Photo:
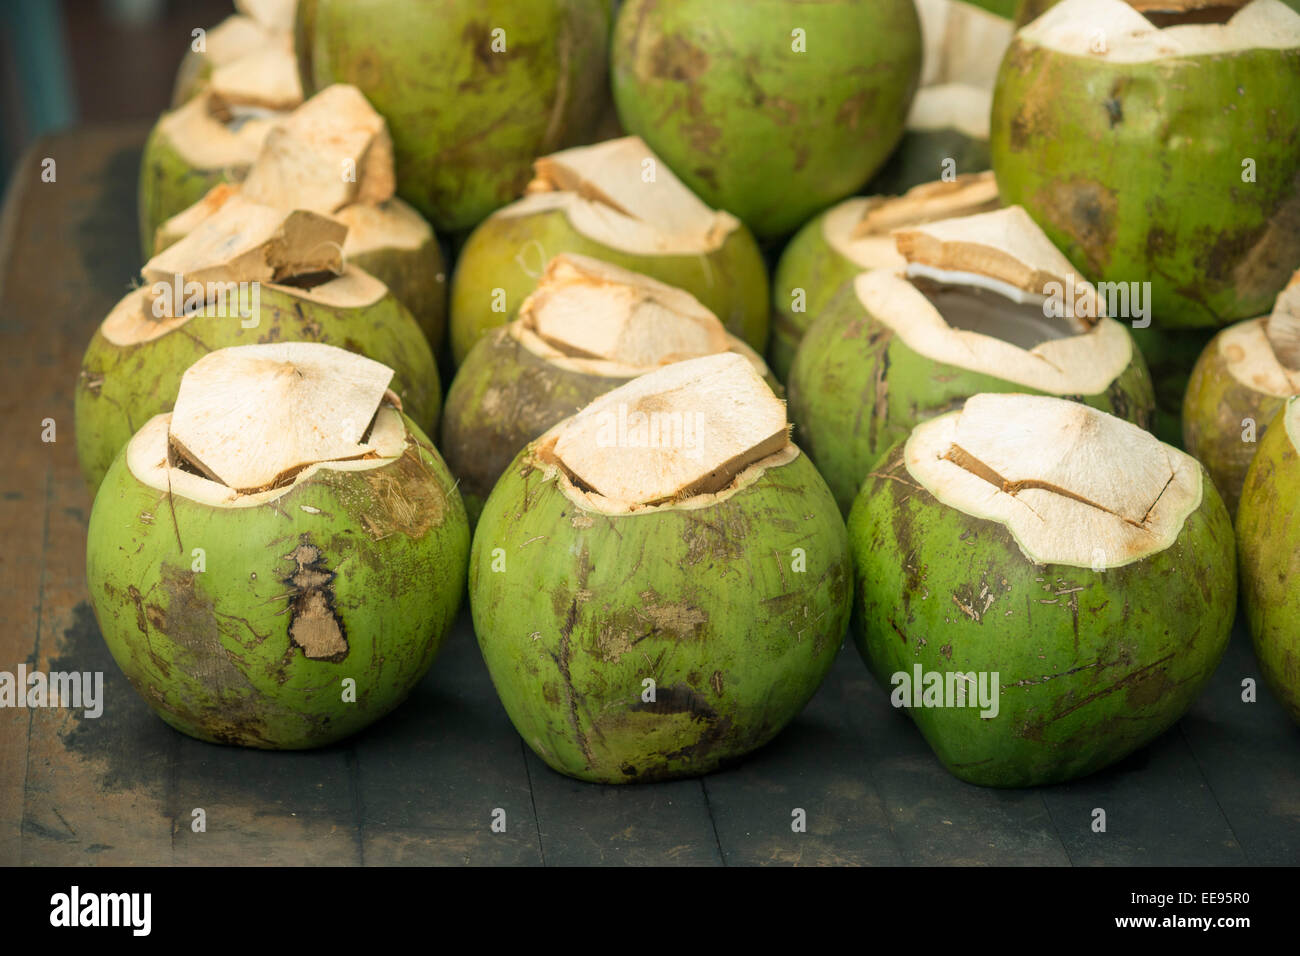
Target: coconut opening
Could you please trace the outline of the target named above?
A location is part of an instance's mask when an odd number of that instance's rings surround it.
[[[336,83],[315,95],[278,124],[268,134],[242,185],[244,198],[267,205],[309,210],[327,214],[354,203],[378,204],[393,197],[395,189],[392,142],[385,122],[356,87]]]
[[[1069,55],[1120,63],[1132,63],[1200,55],[1219,55],[1255,49],[1290,49],[1300,46],[1300,14],[1278,0],[1253,0],[1240,6],[1222,0],[1206,3],[1160,0],[1131,3],[1120,0],[1063,0],[1020,31],[1017,39]]]
[[[832,249],[863,269],[902,267],[906,262],[898,253],[891,231],[937,220],[995,210],[999,204],[997,186],[992,171],[957,176],[954,181],[939,181],[918,185],[899,197],[875,197],[849,200],[833,208],[823,220],[823,236]]]
[[[277,209],[251,202],[240,195],[227,195],[224,202],[185,236],[148,260],[141,272],[150,289],[150,300],[161,305],[161,314],[173,316],[196,311],[228,295],[232,286],[256,282],[311,288],[332,280],[343,272],[342,249],[347,227],[314,211]],[[196,297],[191,294],[191,288],[201,293]]]
[[[1018,297],[1006,295],[1006,289],[972,276],[968,283],[946,282],[909,273],[911,283],[937,311],[949,327],[996,338],[1026,350],[1030,350],[1045,342],[1079,335],[1086,331],[1072,319],[1045,315],[1043,305],[1046,297],[1025,294]]]
[[[980,394],[969,399],[961,410],[928,421],[914,429],[903,450],[908,472],[942,503],[977,517],[998,521],[1010,530],[1028,559],[1038,564],[1062,564],[1103,569],[1125,565],[1171,546],[1177,538],[1185,519],[1202,502],[1201,472],[1195,460],[1128,422],[1078,403],[1047,397],[1010,394]]]
[[[608,393],[547,433],[536,446],[536,457],[562,472],[568,495],[581,505],[609,513],[624,514],[658,506],[687,504],[697,499],[723,495],[746,483],[767,467],[791,460],[798,453],[790,442],[785,407],[742,356],[727,353],[676,363],[642,376]]]
[[[712,210],[675,176],[671,169],[649,150],[641,138],[633,136],[566,150],[538,159],[534,164],[534,179],[526,186],[525,197],[497,214],[514,217],[555,209],[563,210],[576,230],[596,242],[634,254],[672,254],[705,253],[717,250],[740,224],[736,218],[725,212]]]
[[[388,386],[394,371],[382,364],[342,349],[316,343],[280,343],[220,349],[195,362],[183,375],[168,428],[168,467],[204,477],[241,495],[257,494],[292,484],[305,469],[324,463],[384,458],[372,437],[382,403],[397,404]]]
[[[690,294],[646,276],[582,255],[560,254],[551,260],[536,290],[521,305],[518,322],[512,324],[512,332],[526,347],[545,358],[572,358],[565,366],[599,375],[616,369],[629,377],[671,363],[727,351],[732,343],[719,319]]]

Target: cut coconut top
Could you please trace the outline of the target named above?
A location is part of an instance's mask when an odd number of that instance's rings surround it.
[[[283,33],[287,33],[293,30],[298,0],[235,0],[235,9],[268,30]]]
[[[676,363],[642,376],[606,394],[538,439],[538,459],[557,467],[567,480],[566,495],[583,507],[613,514],[626,514],[651,507],[708,503],[753,479],[766,468],[792,460],[798,452],[790,442],[785,407],[742,356],[726,353]]]
[[[332,218],[344,224],[348,230],[343,249],[345,257],[355,256],[381,249],[415,250],[434,241],[434,233],[428,222],[412,207],[400,199],[395,197],[378,204],[360,203],[346,206],[332,214]]]
[[[939,181],[918,185],[900,197],[875,197],[850,199],[832,208],[823,219],[823,238],[833,250],[861,268],[903,268],[907,261],[898,253],[892,230],[929,221],[994,209],[998,207],[998,192],[993,173],[989,171],[975,174],[962,174],[951,182]]]
[[[727,212],[712,210],[682,183],[665,163],[653,154],[639,137],[631,136],[594,145],[565,150],[535,161],[535,178],[527,186],[525,198],[496,213],[513,218],[553,210],[563,210],[573,227],[585,236],[606,246],[635,254],[660,255],[707,253],[718,249],[741,223]]]
[[[212,289],[215,294],[224,293],[219,284],[244,282],[281,283],[293,278],[324,273],[339,274],[342,270],[342,247],[347,227],[327,217],[303,210],[287,211],[264,206],[236,196],[230,198],[186,236],[150,259],[141,270],[146,282],[174,286],[197,282]]]
[[[240,186],[235,183],[220,183],[208,191],[199,201],[164,221],[155,231],[154,254],[159,253],[195,230],[200,224],[208,219],[235,197],[240,196]]]
[[[266,137],[263,147],[243,183],[244,196],[257,202],[329,213],[353,202],[378,203],[393,197],[395,186],[392,142],[385,122],[355,87],[337,83],[316,94],[276,126]]]
[[[990,119],[993,95],[991,89],[961,84],[943,84],[919,89],[913,100],[906,123],[907,131],[918,132],[952,129],[975,139],[988,140],[990,135]]]
[[[255,159],[273,124],[270,119],[253,117],[238,123],[231,122],[232,115],[222,107],[219,99],[206,91],[163,116],[158,125],[158,132],[187,164],[197,169],[244,169]]]
[[[913,478],[942,503],[977,517],[999,522],[1009,530],[1028,559],[1039,565],[1056,564],[1101,569],[1123,566],[1166,549],[1176,541],[1186,519],[1202,502],[1201,468],[1192,457],[1158,441],[1153,435],[1123,420],[1078,403],[1049,397],[1011,394],[980,394],[968,399],[962,409],[922,423],[913,430],[904,448],[905,466]]]
[[[1000,61],[1014,34],[1014,28],[1010,21],[971,4],[954,0],[918,0],[916,5],[920,20],[924,49],[921,88],[944,84],[962,85],[991,90],[995,80]]]
[[[236,114],[242,106],[271,111],[284,111],[293,109],[303,102],[303,93],[295,56],[292,52],[275,45],[263,45],[234,60],[221,64],[213,70],[208,85],[213,101],[210,107],[214,112]]]
[[[1217,348],[1230,375],[1249,389],[1276,397],[1286,397],[1300,393],[1300,287],[1294,287],[1279,295],[1272,315],[1238,323],[1222,331],[1217,338]]]
[[[1226,22],[1216,16],[1206,23],[1203,10],[1230,12],[1236,4],[1231,2],[1204,3],[1167,0],[1142,4],[1159,23],[1173,22],[1162,29],[1124,0],[1064,0],[1022,29],[1016,39],[1064,54],[1116,63],[1133,63],[1202,55],[1219,55],[1255,49],[1293,49],[1300,46],[1300,15],[1279,0],[1253,0],[1236,10]],[[1186,13],[1185,17],[1156,16],[1156,12]]]
[[[591,374],[632,377],[660,366],[730,350],[731,340],[715,315],[685,291],[603,261],[575,254],[560,254],[551,260],[535,291],[524,301],[511,331],[526,347],[545,358],[570,359],[563,365]]]
[[[211,65],[217,66],[234,61],[263,46],[274,45],[288,51],[292,51],[292,38],[288,36],[277,36],[268,31],[264,25],[247,16],[235,14],[228,17],[216,26],[206,30],[204,57]]]
[[[322,344],[296,342],[234,347],[211,352],[185,370],[168,427],[172,448],[190,465],[210,479],[243,494],[262,492],[290,480],[305,467],[323,462],[356,459],[377,454],[375,447],[365,440],[394,373],[389,367],[352,352]]]

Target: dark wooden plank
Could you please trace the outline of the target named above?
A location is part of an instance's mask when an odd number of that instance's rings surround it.
[[[876,784],[876,772],[857,729],[849,722],[844,687],[859,677],[863,666],[853,646],[843,647],[826,681],[802,713],[773,742],[735,767],[709,777],[703,782],[727,865],[900,865],[904,859]],[[804,832],[794,832],[795,810],[803,810]]]
[[[1295,865],[1300,859],[1300,731],[1262,681],[1244,622],[1240,620],[1223,662],[1190,714],[1181,722],[1181,730],[1250,864]],[[1253,677],[1259,692],[1255,703],[1242,701],[1242,680]]]
[[[405,864],[536,865],[543,862],[521,744],[492,687],[464,609],[428,675],[399,710],[354,740],[361,777],[360,801],[364,815],[364,856],[366,864]],[[495,832],[492,827],[495,811],[504,811],[504,832]]]

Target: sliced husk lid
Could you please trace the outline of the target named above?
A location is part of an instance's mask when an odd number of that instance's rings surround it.
[[[1203,490],[1200,467],[1192,457],[1158,441],[1153,435],[1123,420],[1078,403],[1048,397],[1011,394],[979,394],[967,400],[962,409],[916,426],[904,447],[905,465],[912,477],[942,503],[977,517],[996,521],[1008,528],[1029,560],[1037,564],[1059,564],[1102,569],[1125,565],[1166,549],[1176,541],[1186,519],[1201,503]]]
[[[1115,63],[1132,63],[1197,56],[1230,54],[1255,49],[1293,49],[1300,46],[1300,14],[1278,0],[1255,0],[1240,7],[1227,22],[1185,22],[1160,28],[1139,10],[1139,6],[1158,20],[1155,11],[1193,14],[1199,10],[1237,7],[1236,2],[1186,2],[1179,0],[1133,4],[1119,0],[1063,0],[1021,30],[1016,39],[1065,54]]]
[[[295,277],[342,272],[342,249],[347,227],[329,218],[309,211],[276,209],[233,195],[186,236],[150,259],[141,270],[146,283],[185,284],[195,282],[212,287],[231,282],[282,283]]]
[[[319,92],[272,129],[242,185],[245,198],[261,203],[329,213],[353,203],[378,203],[393,197],[395,189],[392,142],[386,124],[356,87],[337,83]]]
[[[206,90],[163,116],[158,123],[158,132],[187,164],[198,169],[227,169],[233,174],[241,173],[256,157],[273,124],[272,119],[254,117],[237,124],[230,124],[232,116],[219,99]]]
[[[414,208],[396,196],[379,204],[357,203],[342,208],[332,214],[332,218],[344,224],[348,230],[343,249],[345,257],[357,256],[377,249],[417,249],[434,241],[434,234],[431,226]]]
[[[1283,360],[1294,361],[1296,357],[1291,350],[1295,340],[1276,326],[1270,331],[1271,315],[1239,322],[1221,331],[1216,338],[1215,343],[1227,371],[1233,378],[1251,390],[1276,397],[1285,397],[1300,393],[1300,370],[1288,367]]]
[[[522,304],[514,329],[521,342],[545,357],[552,354],[582,361],[569,364],[580,367],[587,364],[597,374],[639,374],[665,364],[727,351],[732,342],[720,320],[689,293],[643,275],[594,258],[573,254],[560,254],[550,261],[535,291]]]
[[[539,440],[539,456],[560,466],[574,487],[601,510],[623,513],[723,492],[744,474],[769,460],[785,462],[797,453],[790,442],[785,407],[742,356],[726,353],[673,364],[642,376],[602,396]]]
[[[999,202],[997,186],[992,171],[960,175],[951,181],[938,181],[917,185],[901,196],[882,196],[850,199],[831,209],[823,220],[823,238],[836,252],[863,269],[904,267],[906,262],[898,252],[891,230],[930,221],[997,209]]]
[[[242,494],[258,493],[286,482],[305,467],[323,462],[357,459],[376,454],[375,447],[364,440],[382,401],[395,399],[387,389],[394,370],[363,356],[324,344],[299,342],[233,347],[212,352],[195,363],[183,375],[168,429],[172,448],[203,475]]]
[[[263,45],[236,59],[218,66],[213,70],[208,86],[211,99],[209,107],[218,116],[232,116],[238,113],[241,107],[250,107],[273,112],[291,110],[303,103],[303,93],[295,56],[292,52],[273,45]]]
[[[298,0],[235,0],[234,5],[237,11],[260,24],[263,28],[280,33],[288,33],[293,30]]]
[[[930,86],[955,84],[991,90],[1002,56],[1014,35],[1014,27],[1009,20],[968,3],[954,0],[919,0],[916,4],[920,20],[924,49],[921,79],[921,91]]]
[[[564,211],[574,228],[595,242],[636,254],[686,254],[710,252],[720,247],[741,223],[728,213],[711,209],[682,183],[664,162],[654,155],[639,137],[631,136],[594,145],[565,150],[535,161],[534,178],[526,189],[525,198],[496,213],[501,216],[516,217],[555,209]]]
[[[953,129],[974,139],[986,141],[990,138],[990,117],[993,96],[992,89],[964,84],[943,84],[920,88],[913,100],[906,122],[906,130],[913,132],[920,132]]]
[[[206,31],[204,55],[209,63],[215,67],[237,60],[255,49],[268,45],[278,45],[287,50],[292,50],[292,43],[287,39],[273,36],[264,25],[251,17],[238,14],[233,14]]]

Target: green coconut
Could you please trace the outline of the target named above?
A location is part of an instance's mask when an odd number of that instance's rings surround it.
[[[1300,499],[1300,397],[1289,397],[1275,423],[1261,441],[1245,478],[1236,522],[1243,599],[1257,657],[1266,680],[1292,717],[1300,723],[1300,591],[1294,584],[1300,577],[1300,512],[1295,505]]]
[[[1152,314],[1164,328],[1215,327],[1263,314],[1300,262],[1300,15],[1276,0],[1254,0],[1240,9],[1226,6],[1147,18],[1122,0],[1065,0],[1019,31],[1001,65],[991,119],[993,163],[1004,202],[1023,205],[1080,270],[1097,282],[1149,283]],[[1169,0],[1165,8],[1195,7],[1193,0]]]
[[[744,357],[727,353],[672,364],[609,392],[526,448],[505,473],[484,507],[474,538],[469,576],[475,632],[501,702],[522,738],[552,769],[581,779],[609,783],[659,780],[703,774],[764,744],[796,716],[817,689],[842,642],[851,603],[851,568],[844,527],[829,491],[809,461],[790,443],[783,407]]]
[[[144,700],[172,727],[204,741],[276,749],[317,747],[342,739],[396,708],[428,669],[451,625],[464,588],[470,534],[463,507],[446,466],[420,428],[384,395],[393,370],[344,350],[308,343],[276,343],[216,351],[195,362],[182,381],[174,413],[149,418],[116,458],[95,500],[88,531],[87,581],[96,618],[113,657]]]
[[[279,117],[303,102],[292,54],[268,45],[214,71],[200,92],[176,109],[163,114],[150,133],[143,149],[138,188],[138,207],[141,248],[146,259],[153,254],[156,231],[163,222],[198,202],[211,188],[222,182],[241,180],[260,152],[263,142]]]
[[[527,182],[534,158],[587,141],[607,102],[606,67],[610,13],[604,0],[444,0],[414,3],[409,0],[316,0],[299,21],[302,31],[310,30],[310,63],[316,90],[338,82],[356,84],[387,120],[395,140],[399,192],[443,233],[468,229],[516,197]]]
[[[901,197],[850,198],[810,221],[790,240],[777,266],[773,281],[772,330],[768,356],[774,372],[785,382],[797,349],[808,327],[823,313],[841,287],[865,270],[905,265],[890,232],[925,222],[994,210],[998,205],[997,187],[991,171],[915,186]]]
[[[845,288],[803,339],[788,382],[791,417],[798,441],[815,461],[846,515],[864,478],[882,454],[924,420],[948,411],[978,392],[1026,392],[1072,398],[1147,427],[1155,402],[1143,359],[1124,326],[1105,316],[1104,305],[1019,206],[997,211],[921,225],[894,233],[906,267],[865,272]],[[1069,288],[1065,298],[1051,297]]]
[[[542,280],[520,309],[519,318],[481,338],[459,369],[448,392],[439,445],[459,485],[472,523],[476,522],[484,501],[510,462],[531,441],[613,388],[666,364],[729,351],[747,357],[762,376],[768,369],[752,349],[726,332],[720,321],[690,294],[641,275],[583,256],[562,254],[551,259]]]
[[[428,433],[436,428],[442,395],[433,354],[416,321],[383,284],[355,266],[341,267],[342,225],[305,210],[289,213],[234,202],[144,266],[145,284],[124,296],[97,330],[83,359],[75,397],[76,444],[82,472],[93,494],[117,453],[141,424],[171,407],[184,370],[207,353],[229,346],[287,341],[323,342],[371,357],[395,370],[394,388],[408,414]]]
[[[1018,787],[1061,782],[1099,770],[1150,742],[1184,715],[1213,673],[1228,642],[1236,601],[1235,551],[1230,519],[1206,472],[1194,459],[1120,419],[1080,404],[1042,396],[982,393],[959,409],[924,423],[886,454],[864,483],[848,521],[857,579],[853,636],[869,669],[911,717],[946,768],[964,781],[985,786]]]
[[[1185,400],[1182,420],[1185,449],[1203,463],[1231,513],[1235,515],[1248,467],[1269,424],[1289,396],[1300,394],[1300,284],[1282,293],[1271,315],[1239,323],[1220,332],[1204,351],[1193,372]]]
[[[394,196],[395,184],[391,141],[385,123],[354,87],[337,85],[321,91],[276,125],[267,135],[242,184],[219,184],[198,202],[162,224],[155,235],[154,252],[161,251],[188,234],[235,196],[278,209],[306,209],[326,214],[348,227],[343,249],[344,260],[363,269],[386,284],[415,317],[435,351],[441,346],[446,330],[446,274],[440,245],[430,225],[410,206]],[[352,170],[352,176],[341,177],[340,170]]]
[[[733,212],[761,237],[781,236],[799,228],[812,214],[856,192],[879,169],[901,137],[921,68],[921,35],[915,7],[910,0],[833,0],[816,4],[792,0],[679,0],[671,5],[648,0],[628,0],[621,6],[612,43],[611,74],[615,102],[624,128],[641,137],[710,205]]]
[[[571,150],[537,160],[535,178],[523,199],[490,216],[474,231],[460,252],[452,281],[450,315],[452,354],[458,365],[481,336],[512,319],[525,298],[533,291],[550,257],[565,251],[585,255],[643,274],[691,293],[735,334],[761,353],[766,346],[769,321],[766,265],[752,235],[733,215],[708,208],[635,136]]]
[[[989,117],[998,64],[1015,31],[1009,21],[959,0],[921,0],[917,4],[924,44],[921,84],[912,103],[902,139],[881,171],[872,179],[868,189],[873,193],[898,194],[925,182],[990,169]]]

